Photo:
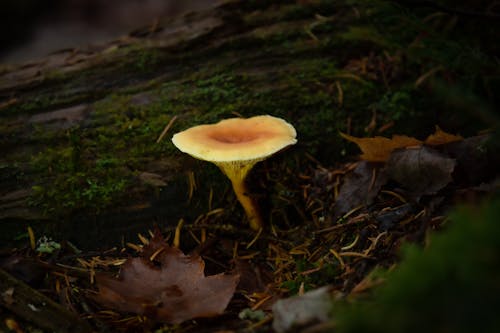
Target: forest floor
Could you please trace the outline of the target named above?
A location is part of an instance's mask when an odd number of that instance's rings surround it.
[[[498,192],[499,147],[497,130],[500,71],[497,40],[498,16],[493,7],[421,3],[403,5],[385,1],[238,2],[232,0],[217,7],[139,29],[124,38],[92,49],[62,50],[33,63],[3,66],[0,70],[0,212],[2,329],[19,332],[52,331],[77,332],[179,332],[272,331],[280,332],[429,331],[494,331],[498,294],[499,227],[494,222],[499,211]],[[175,133],[196,125],[233,117],[249,117],[264,114],[280,117],[295,125],[299,143],[256,165],[247,180],[252,198],[258,203],[266,224],[261,231],[252,231],[228,181],[216,166],[180,153],[168,139]]]

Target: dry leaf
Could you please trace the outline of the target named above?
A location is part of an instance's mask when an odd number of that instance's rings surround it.
[[[453,159],[428,147],[423,146],[415,149],[404,149],[393,152],[390,159],[387,163],[386,169],[389,177],[395,180],[415,195],[424,195],[433,194],[446,186],[452,179],[452,173],[455,167],[456,161]]]
[[[323,287],[309,291],[302,295],[279,300],[272,306],[274,320],[273,321],[273,328],[275,332],[280,333],[303,331],[297,328],[308,326],[312,323],[325,322],[329,320],[332,306],[331,286],[325,286]]]
[[[440,127],[436,125],[436,130],[434,134],[429,135],[425,141],[425,144],[428,145],[433,146],[447,144],[449,143],[463,140],[463,137],[459,135],[454,135],[443,131]]]
[[[461,141],[443,145],[442,150],[449,156],[456,159],[457,163],[454,173],[455,180],[466,186],[478,185],[482,182],[489,182],[498,177],[500,168],[500,146],[494,136],[486,134],[467,138]]]
[[[383,170],[380,170],[366,161],[363,161],[358,164],[354,170],[346,175],[335,202],[335,211],[334,218],[335,220],[352,209],[362,204],[370,204],[376,196],[381,188],[387,181],[387,177]]]
[[[388,160],[392,151],[398,148],[402,148],[412,146],[421,145],[422,141],[411,137],[399,135],[394,135],[391,139],[379,136],[372,138],[358,138],[340,132],[341,136],[346,139],[357,144],[363,153],[360,157],[364,160],[372,162],[384,162]]]
[[[235,271],[239,274],[240,278],[238,286],[238,290],[245,294],[250,295],[256,293],[263,293],[268,289],[268,285],[272,283],[274,277],[273,272],[264,265],[257,264],[248,260],[234,259],[235,267]]]
[[[96,300],[106,306],[115,310],[146,315],[156,320],[172,324],[199,317],[210,317],[222,314],[232,297],[239,280],[237,275],[219,274],[205,277],[204,272],[204,261],[198,256],[189,256],[184,254],[178,249],[167,245],[162,239],[158,240],[156,235],[145,249],[144,254],[155,253],[155,262],[149,261],[148,256],[128,259],[123,265],[118,279],[102,274],[97,274],[97,283],[99,290]]]

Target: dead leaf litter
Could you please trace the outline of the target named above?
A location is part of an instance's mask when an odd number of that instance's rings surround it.
[[[277,301],[293,295],[306,295],[307,291],[327,286],[330,297],[358,297],[384,282],[371,274],[376,267],[390,269],[398,263],[400,246],[407,242],[425,244],[429,231],[444,228],[447,209],[465,197],[469,200],[487,195],[498,190],[498,182],[491,168],[497,161],[499,155],[484,148],[487,137],[460,138],[437,129],[434,135],[423,141],[401,136],[392,139],[343,137],[360,145],[363,152],[362,159],[327,169],[311,162],[300,175],[287,169],[263,171],[281,172],[282,178],[267,176],[270,189],[279,186],[287,190],[288,196],[278,195],[276,209],[270,212],[270,229],[257,234],[226,222],[231,220],[230,209],[216,208],[193,221],[182,221],[169,227],[160,226],[147,237],[138,234],[138,243],[101,252],[81,253],[64,241],[53,253],[39,253],[29,245],[3,253],[0,266],[12,275],[61,303],[100,330],[123,332],[164,328],[180,332],[198,332],[201,326],[208,331],[258,329],[270,331],[277,306]],[[292,209],[299,217],[300,223],[291,219],[276,219],[291,213],[277,209]],[[279,331],[285,331],[289,320],[276,319],[274,326]],[[166,239],[172,239],[175,246],[168,245]]]

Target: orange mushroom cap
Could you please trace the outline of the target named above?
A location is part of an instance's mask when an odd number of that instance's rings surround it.
[[[196,126],[174,135],[172,139],[174,145],[182,151],[199,159],[214,162],[227,162],[255,160],[260,161],[289,145],[295,144],[297,141],[294,127],[282,119],[266,115],[249,118],[235,118],[223,120],[215,124]]]

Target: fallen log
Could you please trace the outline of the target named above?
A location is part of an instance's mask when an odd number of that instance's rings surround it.
[[[41,328],[54,332],[73,332],[78,333],[93,332],[89,324],[51,299],[1,269],[0,270],[0,305],[13,313],[20,319],[28,321]]]

